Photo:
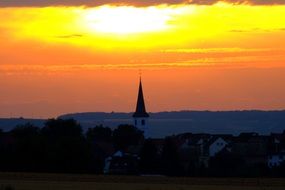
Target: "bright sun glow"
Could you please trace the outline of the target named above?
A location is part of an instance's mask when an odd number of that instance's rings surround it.
[[[169,22],[174,11],[170,9],[160,9],[155,7],[141,8],[132,7],[128,6],[118,7],[103,6],[98,9],[90,10],[86,11],[86,19],[88,27],[92,30],[102,33],[125,34],[138,33],[159,31],[168,29],[171,26],[167,23]]]
[[[169,22],[174,15],[180,13],[182,9],[172,9],[168,8],[152,7],[140,8],[129,6],[116,7],[108,6],[103,6],[96,9],[91,9],[86,11],[85,15],[86,23],[91,30],[102,33],[125,34],[137,33],[152,32],[166,30],[170,28]]]

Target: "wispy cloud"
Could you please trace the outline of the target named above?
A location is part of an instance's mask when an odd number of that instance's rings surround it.
[[[144,69],[149,69],[153,70],[169,68],[188,68],[199,67],[232,68],[285,68],[285,56],[281,54],[273,55],[269,55],[269,52],[262,56],[253,54],[251,55],[245,55],[227,56],[225,55],[220,57],[207,55],[199,58],[194,58],[190,55],[186,56],[182,59],[175,60],[171,59],[169,61],[159,60],[150,60],[146,62],[143,62],[138,59],[138,60],[131,62],[119,63],[121,62],[116,63],[76,64],[71,65],[69,64],[50,64],[46,65],[36,64],[6,64],[0,65],[0,71],[1,75],[42,75],[59,74],[59,75],[71,73],[84,72],[89,72],[107,70],[113,70],[124,69],[130,70],[135,69],[135,70],[143,68]],[[195,50],[195,53],[200,52],[205,53],[205,50]],[[251,50],[252,52],[259,51],[268,51],[265,49],[263,50]],[[217,52],[214,48],[212,52]],[[165,57],[169,56],[166,54]],[[173,51],[171,51],[166,53],[169,53]]]
[[[269,29],[257,28],[254,28],[250,29],[233,29],[228,32],[239,33],[248,33],[259,32],[263,33],[272,32],[285,30],[285,28],[275,28]]]
[[[68,35],[62,35],[54,36],[57,38],[79,38],[85,36],[82,34],[70,34]]]
[[[264,49],[256,48],[221,48],[190,48],[188,49],[169,49],[161,50],[161,52],[174,53],[233,53],[250,52],[265,52],[272,51],[272,49],[268,48],[262,48]]]

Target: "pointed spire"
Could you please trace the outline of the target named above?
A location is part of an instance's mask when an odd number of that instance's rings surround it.
[[[143,91],[141,79],[141,77],[140,75],[139,89],[137,101],[136,110],[134,114],[133,113],[133,117],[149,117],[149,114],[146,112],[144,100]]]

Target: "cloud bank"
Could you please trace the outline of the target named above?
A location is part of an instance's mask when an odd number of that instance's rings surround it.
[[[107,4],[123,4],[128,5],[147,6],[161,4],[190,4],[209,5],[214,4],[220,1],[225,2],[236,4],[240,4],[263,5],[285,5],[285,0],[118,0],[63,0],[0,0],[0,7],[31,7],[54,6],[97,6]]]

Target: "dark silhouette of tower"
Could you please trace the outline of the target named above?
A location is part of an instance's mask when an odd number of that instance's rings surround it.
[[[149,115],[146,111],[144,99],[143,92],[143,90],[141,78],[140,77],[139,86],[138,95],[136,109],[135,113],[133,114],[134,122],[135,126],[139,129],[143,131],[144,131],[144,136],[147,137],[148,137],[148,129],[147,120],[149,117]]]

